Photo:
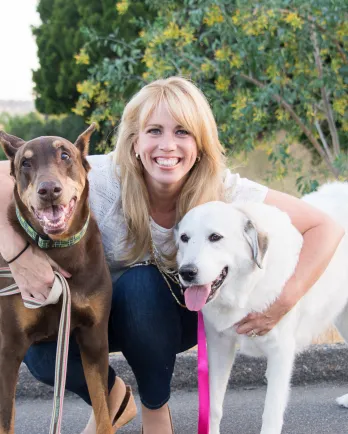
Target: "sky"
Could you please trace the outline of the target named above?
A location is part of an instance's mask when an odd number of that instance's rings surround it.
[[[37,0],[0,0],[0,54],[1,58],[0,75],[0,100],[33,100],[33,91],[32,74],[31,69],[38,69],[38,64],[36,44],[31,32],[31,26],[40,24],[39,16],[36,11]]]

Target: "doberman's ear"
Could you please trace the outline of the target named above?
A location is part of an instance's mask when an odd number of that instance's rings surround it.
[[[13,161],[18,150],[25,142],[25,141],[15,136],[8,134],[3,131],[0,131],[0,143],[5,153],[9,160]]]
[[[82,157],[87,157],[88,153],[90,138],[92,134],[95,130],[96,128],[96,124],[92,123],[77,139],[75,143],[75,146],[80,150]]]

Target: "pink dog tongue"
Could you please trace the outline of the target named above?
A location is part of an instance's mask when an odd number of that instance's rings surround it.
[[[211,283],[206,285],[192,286],[187,288],[184,293],[185,297],[185,302],[188,309],[192,311],[199,311],[203,308],[210,294],[211,288]]]

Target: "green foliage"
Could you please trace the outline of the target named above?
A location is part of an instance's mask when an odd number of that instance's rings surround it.
[[[298,188],[302,195],[311,193],[312,192],[317,190],[319,186],[319,182],[317,180],[309,179],[303,176],[301,176],[296,180],[296,184]]]
[[[114,55],[105,58],[91,69],[89,79],[79,89],[81,94],[77,107],[81,115],[92,103],[94,108],[91,118],[108,126],[119,119],[130,90],[134,91],[156,78],[174,75],[181,75],[192,79],[203,91],[209,100],[218,123],[222,142],[234,152],[253,149],[258,143],[261,136],[265,141],[281,129],[287,132],[286,141],[298,140],[319,156],[318,161],[323,161],[335,177],[348,175],[339,161],[348,149],[348,98],[347,94],[348,82],[348,39],[347,8],[343,0],[308,0],[269,0],[265,2],[256,2],[249,0],[209,0],[155,1],[150,2],[159,14],[153,22],[137,19],[143,29],[138,38],[125,42],[118,33],[108,38],[109,46]],[[290,160],[276,153],[272,157],[274,164],[286,168]],[[134,67],[140,63],[145,66],[141,77]],[[98,102],[99,95],[103,95],[102,102]]]
[[[40,136],[56,136],[63,137],[74,143],[78,136],[88,127],[85,123],[83,118],[75,115],[47,116],[46,117],[35,112],[33,112],[26,115],[19,115],[15,116],[3,115],[0,118],[0,122],[1,126],[7,133],[12,134],[27,141]],[[90,147],[90,154],[96,153],[96,147],[100,137],[98,133],[95,133],[92,137]]]
[[[145,16],[149,15],[147,7],[140,1],[134,1],[126,14],[119,15],[115,0],[39,0],[38,9],[42,24],[32,30],[37,43],[40,66],[38,70],[33,72],[33,79],[35,83],[36,107],[41,113],[50,114],[68,113],[75,105],[79,95],[76,86],[80,82],[87,78],[89,66],[102,61],[104,57],[113,57],[113,53],[103,41],[106,36],[114,32],[126,41],[137,37],[140,25],[132,20],[133,14]],[[98,43],[87,43],[89,32],[98,34]]]

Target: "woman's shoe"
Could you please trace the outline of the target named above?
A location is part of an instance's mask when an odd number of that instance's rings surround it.
[[[174,429],[172,419],[171,412],[169,407],[168,405],[168,409],[170,421],[171,426],[172,434],[176,434],[174,432]],[[142,426],[141,430],[141,434],[144,434],[144,430]]]
[[[126,386],[122,379],[118,377],[116,377],[115,383],[114,387],[116,391],[115,397],[115,401],[113,404],[113,409],[118,408],[117,412],[113,420],[112,425],[115,433],[123,426],[135,418],[137,413],[137,409],[133,394],[130,386]]]

